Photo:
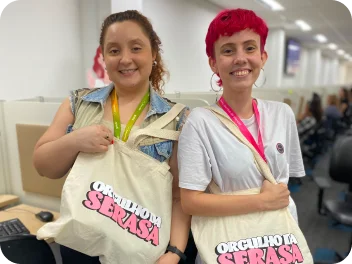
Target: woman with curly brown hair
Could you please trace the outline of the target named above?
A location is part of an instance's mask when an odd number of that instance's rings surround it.
[[[174,104],[165,99],[161,96],[164,83],[163,78],[166,72],[160,53],[161,42],[148,19],[136,11],[126,11],[113,14],[106,18],[102,25],[100,40],[100,44],[107,72],[112,83],[106,87],[91,89],[82,89],[74,91],[71,96],[62,103],[50,127],[37,143],[34,153],[34,164],[38,172],[42,175],[54,179],[62,177],[70,170],[80,152],[92,153],[107,152],[110,146],[116,141],[127,141],[130,134],[139,129],[143,129],[165,115],[173,108]],[[186,247],[189,231],[190,217],[183,213],[179,200],[177,157],[177,142],[173,140],[167,140],[157,137],[150,136],[140,143],[138,151],[162,163],[166,162],[173,177],[169,183],[172,187],[172,198],[159,201],[159,205],[172,203],[172,211],[162,220],[171,223],[165,226],[168,238],[165,245],[161,245],[160,252],[164,253],[168,248],[168,253],[160,255],[150,263],[178,263],[181,258],[185,258],[183,253]],[[60,247],[64,263],[99,263],[98,258],[92,258],[66,247]],[[180,131],[185,120],[187,108],[185,108],[176,115],[171,123],[166,126],[168,130]],[[141,236],[144,231],[138,219],[136,228],[142,228],[134,233]],[[135,255],[147,254],[135,246]],[[121,255],[125,254],[123,247],[115,249]],[[158,193],[163,192],[155,185],[153,192]],[[130,245],[127,241],[124,246],[131,252]],[[136,263],[129,255],[130,263]],[[151,245],[150,251],[155,250],[155,246]],[[115,263],[122,263],[120,259]],[[137,190],[142,192],[146,190]]]

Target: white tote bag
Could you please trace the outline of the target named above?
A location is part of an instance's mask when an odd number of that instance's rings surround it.
[[[37,233],[37,239],[53,238],[58,243],[91,256],[99,256],[101,263],[135,264],[139,263],[154,264],[161,255],[165,253],[170,237],[171,216],[172,208],[172,176],[169,170],[168,161],[160,162],[137,149],[138,144],[144,139],[149,136],[172,140],[178,140],[179,132],[162,128],[175,119],[185,106],[176,104],[170,111],[145,128],[132,132],[126,143],[115,137],[115,144],[110,146],[106,153],[96,154],[80,153],[63,187],[60,213],[60,217],[57,221],[44,225]]]
[[[192,216],[192,231],[196,245],[203,263],[210,264],[216,263],[221,264],[241,263],[242,264],[287,264],[296,263],[313,264],[312,257],[305,238],[297,224],[290,213],[288,207],[280,210],[260,212],[234,216],[216,217]],[[271,182],[277,184],[268,166],[251,144],[242,134],[234,123],[229,118],[216,108],[210,107],[206,108],[211,110],[232,133],[244,144],[250,148],[254,156],[257,167],[264,177]],[[260,189],[252,189],[229,193],[222,193],[217,185],[212,181],[208,188],[211,193],[222,195],[248,195],[260,193]]]

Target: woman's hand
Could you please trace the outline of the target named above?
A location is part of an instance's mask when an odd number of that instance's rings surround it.
[[[160,257],[156,263],[157,264],[175,264],[179,263],[180,259],[180,258],[177,254],[170,252],[168,252],[166,253]]]
[[[286,184],[281,183],[277,184],[273,184],[268,181],[269,180],[264,180],[261,190],[260,196],[261,196],[263,203],[263,207],[264,211],[268,211],[281,209],[287,207],[289,204],[289,197],[290,193]]]
[[[108,150],[108,146],[113,143],[113,135],[111,131],[106,127],[102,125],[93,125],[85,127],[76,130],[72,132],[72,136],[74,137],[73,141],[76,145],[76,148],[81,152],[92,153],[101,152],[105,152]]]

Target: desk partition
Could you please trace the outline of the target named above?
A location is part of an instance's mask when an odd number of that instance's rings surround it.
[[[20,163],[23,191],[56,197],[61,197],[61,193],[63,185],[65,181],[66,177],[59,179],[55,179],[55,180],[40,176],[35,169],[33,165],[33,159],[32,159],[34,148],[37,142],[44,133],[47,130],[48,126],[37,125],[21,124],[16,124],[17,139],[18,145],[18,151]]]
[[[60,196],[63,180],[51,180],[43,178],[37,174],[32,164],[32,156],[35,143],[37,139],[41,136],[52,121],[59,107],[60,103],[45,103],[26,101],[3,102],[4,129],[6,137],[4,146],[7,159],[7,163],[8,169],[6,177],[10,185],[11,193],[20,197],[20,202],[40,207],[44,204],[46,208],[58,211],[60,204]]]
[[[8,178],[9,172],[8,159],[7,154],[5,126],[4,104],[4,101],[0,101],[0,194],[12,193],[11,192],[10,183]]]

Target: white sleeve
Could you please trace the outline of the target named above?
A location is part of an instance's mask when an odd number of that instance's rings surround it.
[[[191,118],[192,112],[183,127],[181,134],[179,138],[177,155],[178,159],[179,177],[179,187],[191,190],[204,191],[208,186],[212,178],[211,166],[209,157],[204,143],[204,138],[200,137],[199,129],[191,122],[192,116]]]
[[[296,122],[294,114],[291,108],[287,105],[288,113],[288,121],[287,125],[289,126],[288,129],[287,137],[288,147],[288,151],[286,152],[287,158],[289,165],[289,177],[301,177],[305,176],[305,172],[300,145],[299,139]]]

